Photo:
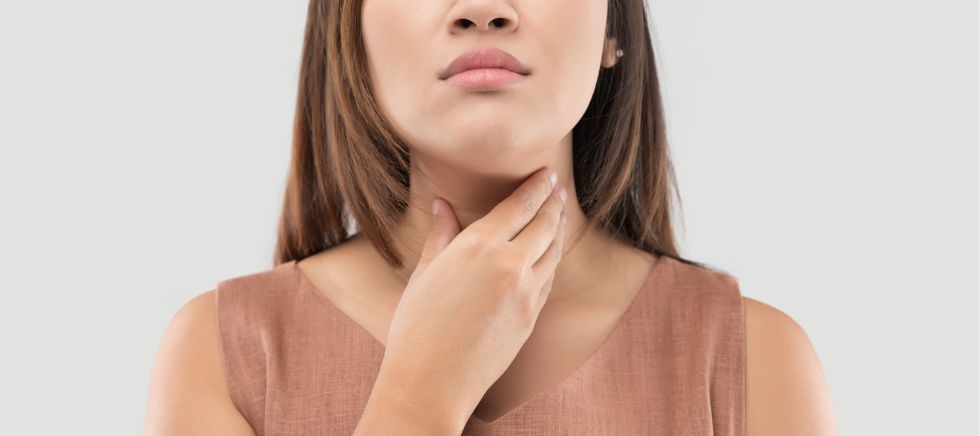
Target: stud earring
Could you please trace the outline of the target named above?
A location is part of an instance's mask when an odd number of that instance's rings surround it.
[[[624,51],[621,49],[617,49],[615,53],[616,57],[619,58],[623,57],[624,55]]]

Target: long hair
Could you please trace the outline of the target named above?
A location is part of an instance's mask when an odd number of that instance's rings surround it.
[[[393,132],[372,94],[360,26],[361,0],[310,0],[305,30],[295,115],[291,159],[274,256],[274,265],[301,259],[338,244],[352,236],[353,227],[369,239],[391,266],[402,267],[402,257],[392,241],[392,230],[407,206],[409,193],[409,147]],[[676,247],[671,219],[672,200],[678,192],[666,138],[662,98],[643,0],[608,0],[607,37],[615,37],[624,54],[612,69],[601,68],[594,94],[583,117],[573,128],[573,170],[577,196],[590,229],[599,227],[625,243],[651,254],[665,255],[702,268],[704,264],[680,257]]]

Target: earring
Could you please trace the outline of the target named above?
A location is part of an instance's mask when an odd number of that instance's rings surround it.
[[[615,55],[618,57],[616,58],[620,58],[624,56],[624,51],[621,49],[617,49],[615,53]]]

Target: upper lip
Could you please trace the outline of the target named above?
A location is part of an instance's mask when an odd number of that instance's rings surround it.
[[[450,63],[450,64],[440,75],[440,79],[445,79],[458,73],[464,71],[471,69],[484,68],[495,68],[506,69],[524,75],[528,75],[531,71],[517,60],[514,56],[503,50],[493,47],[479,48],[468,51],[460,55]]]

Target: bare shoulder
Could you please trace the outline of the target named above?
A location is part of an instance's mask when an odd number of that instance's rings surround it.
[[[768,304],[743,296],[746,326],[746,436],[792,435],[836,435],[837,431],[829,391],[819,359],[806,333],[800,324],[786,313]]]
[[[254,431],[232,403],[226,384],[223,365],[220,358],[219,342],[215,310],[215,290],[210,290],[192,298],[179,308],[169,323],[159,347],[152,372],[149,396],[144,425],[144,436],[193,435],[222,434],[236,436],[254,436]]]

